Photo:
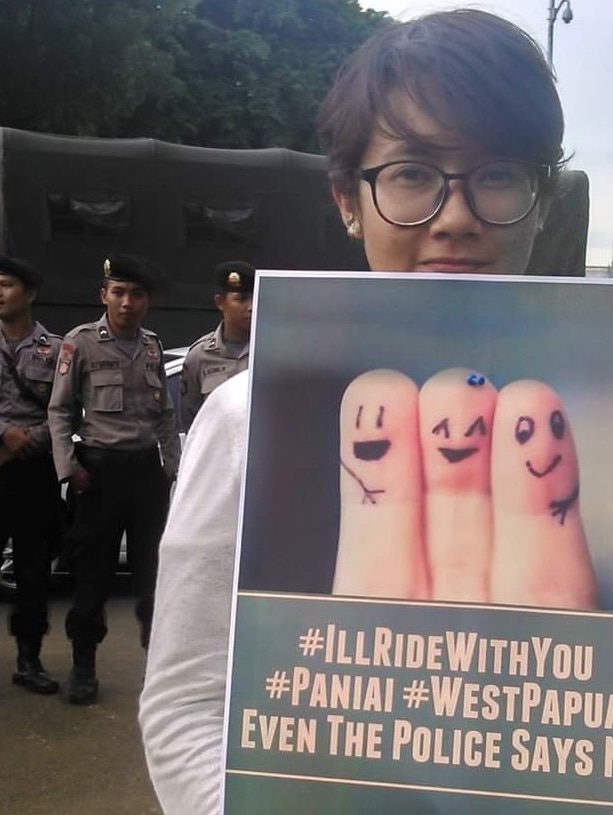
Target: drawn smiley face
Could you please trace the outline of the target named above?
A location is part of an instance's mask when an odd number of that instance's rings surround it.
[[[341,407],[341,458],[346,463],[374,464],[393,454],[394,449],[406,432],[407,412],[416,414],[416,386],[410,379],[396,371],[384,370],[375,370],[357,377],[346,390]]]
[[[353,454],[356,459],[364,461],[376,461],[382,458],[389,450],[392,443],[389,438],[372,438],[365,440],[357,440],[353,442]],[[362,431],[362,423],[368,427],[368,419],[374,419],[369,425],[378,432],[385,432],[384,421],[386,409],[384,405],[375,406],[374,417],[368,415],[368,405],[360,404],[357,411],[355,426],[356,432]]]
[[[515,428],[515,439],[522,446],[527,444],[534,436],[537,430],[534,416],[528,415],[521,415],[517,420]],[[525,465],[529,473],[536,478],[542,478],[553,472],[563,460],[563,454],[557,451],[549,460],[545,460],[539,470],[530,458],[525,461]],[[566,423],[563,413],[557,408],[550,412],[547,424],[552,438],[559,441],[563,440],[566,430]],[[543,446],[542,450],[547,452],[547,447]]]
[[[496,403],[497,391],[490,381],[466,368],[442,370],[430,378],[421,388],[419,401],[421,442],[427,489],[449,489],[489,491],[489,458],[493,417]]]
[[[571,426],[560,396],[547,384],[534,380],[518,380],[504,387],[499,394],[494,426],[492,457],[492,482],[500,505],[513,512],[550,516],[560,525],[564,524],[569,513],[578,506],[579,486],[579,466]]]
[[[360,489],[367,502],[375,504],[376,497],[397,492],[409,481],[413,490],[415,482],[419,483],[419,471],[420,465],[417,426],[417,387],[411,379],[397,371],[380,369],[368,372],[359,376],[350,383],[343,396],[340,414],[340,461],[343,477]]]
[[[438,451],[449,463],[454,464],[463,461],[478,452],[481,447],[474,445],[456,447],[444,446],[438,447]],[[464,434],[464,438],[470,438],[474,435],[485,437],[487,433],[486,423],[483,416],[478,416],[470,425]],[[432,434],[442,436],[446,439],[450,439],[451,437],[449,417],[446,417],[433,427]]]

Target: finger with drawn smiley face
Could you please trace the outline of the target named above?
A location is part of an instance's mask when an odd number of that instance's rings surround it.
[[[579,466],[570,423],[561,399],[555,391],[543,382],[523,380],[511,383],[501,390],[495,418],[492,454],[492,484],[495,525],[494,536],[495,544],[492,567],[492,597],[494,601],[589,609],[596,604],[595,580],[579,507]]]
[[[432,599],[487,601],[489,597],[489,575],[491,556],[492,519],[490,485],[490,464],[492,429],[498,391],[486,377],[463,367],[439,371],[422,386],[419,398],[420,430],[424,478],[424,508],[428,558],[430,567]]]
[[[340,413],[340,478],[341,512],[338,552],[333,589],[335,593],[372,596],[424,598],[427,594],[427,580],[422,538],[422,503],[421,462],[418,428],[418,388],[409,377],[392,370],[375,370],[361,375],[351,382],[343,396]]]

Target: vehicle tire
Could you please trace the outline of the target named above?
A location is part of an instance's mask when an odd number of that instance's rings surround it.
[[[16,587],[13,570],[12,549],[10,540],[3,544],[0,559],[0,597],[11,601],[14,597],[16,592]]]

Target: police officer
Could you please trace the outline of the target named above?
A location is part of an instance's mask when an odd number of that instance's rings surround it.
[[[52,536],[59,520],[59,488],[53,465],[47,418],[47,409],[61,340],[32,319],[31,309],[42,280],[40,273],[24,261],[2,256],[0,264],[0,546],[11,538],[16,591],[15,604],[9,616],[9,631],[17,640],[17,667],[12,679],[15,684],[35,693],[50,694],[57,692],[59,684],[47,674],[40,661],[41,642],[48,627],[47,595],[51,560]]]
[[[222,315],[222,320],[216,330],[201,337],[191,346],[185,359],[181,377],[181,417],[182,427],[186,432],[191,425],[200,407],[214,388],[248,366],[252,304],[255,270],[253,266],[243,261],[229,261],[215,266],[216,290],[213,301]]]
[[[69,332],[62,343],[49,409],[49,420],[57,475],[77,493],[76,517],[72,532],[72,563],[76,586],[74,601],[66,619],[66,634],[72,642],[73,663],[69,687],[69,701],[75,705],[95,702],[98,692],[95,662],[96,648],[107,633],[104,608],[117,562],[122,533],[126,531],[129,561],[133,570],[137,599],[136,614],[141,626],[141,643],[147,648],[152,615],[158,546],[166,517],[170,484],[177,474],[180,446],[172,402],[167,391],[162,348],[156,334],[141,327],[155,287],[155,272],[142,257],[116,253],[105,260],[101,299],[107,311],[97,322],[80,325]],[[72,434],[77,432],[82,441],[75,445]]]

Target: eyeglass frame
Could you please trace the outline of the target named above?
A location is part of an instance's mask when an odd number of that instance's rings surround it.
[[[462,191],[469,209],[476,219],[489,226],[511,226],[521,222],[530,215],[542,194],[541,185],[541,176],[548,180],[552,175],[552,166],[543,164],[523,161],[516,159],[502,159],[487,161],[480,164],[463,173],[447,173],[436,165],[426,162],[407,159],[389,162],[370,168],[359,168],[357,172],[358,179],[368,183],[375,208],[380,217],[389,224],[402,227],[410,227],[424,225],[436,217],[444,207],[450,195],[450,182],[454,180],[462,181]],[[521,216],[511,221],[499,222],[487,220],[477,213],[472,196],[466,182],[467,178],[484,167],[500,162],[511,163],[535,169],[539,188],[529,209]],[[416,164],[436,170],[443,177],[443,185],[441,198],[434,211],[428,216],[420,220],[408,223],[395,221],[385,216],[381,210],[377,199],[376,184],[379,174],[388,167],[403,164]]]

